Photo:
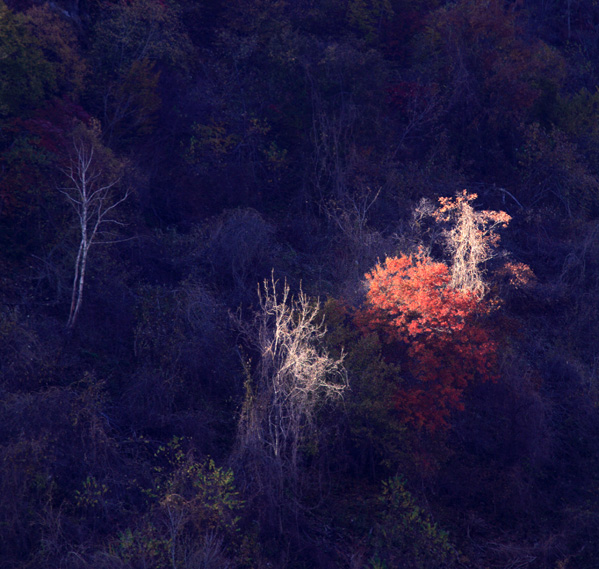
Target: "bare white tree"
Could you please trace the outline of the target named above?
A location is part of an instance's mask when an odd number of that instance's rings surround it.
[[[70,310],[67,325],[68,330],[74,328],[82,303],[87,263],[90,249],[93,244],[118,242],[122,240],[113,238],[107,230],[109,225],[124,225],[113,216],[114,210],[130,196],[128,190],[118,193],[114,191],[119,181],[118,177],[112,179],[106,172],[93,142],[82,137],[74,140],[72,155],[69,166],[63,170],[68,184],[59,189],[75,211],[79,232],[79,246],[76,258]]]
[[[259,357],[253,370],[248,370],[245,400],[238,428],[238,455],[252,471],[258,492],[266,495],[276,509],[285,489],[294,492],[299,468],[300,450],[315,431],[315,417],[317,408],[328,400],[340,397],[348,385],[341,359],[331,358],[320,345],[326,331],[323,322],[319,317],[319,307],[301,291],[296,298],[290,296],[289,287],[285,281],[282,292],[277,292],[277,281],[272,277],[270,283],[267,279],[259,290],[260,308],[250,323],[237,321],[247,345]]]
[[[441,233],[445,239],[447,249],[451,257],[451,284],[454,288],[471,292],[481,298],[487,293],[487,284],[485,280],[485,264],[497,255],[500,237],[497,231],[507,226],[512,218],[504,211],[475,210],[472,204],[478,195],[464,190],[453,197],[439,197],[439,205],[435,206],[426,200],[422,200],[415,212],[415,219],[429,216],[439,223],[443,229]]]

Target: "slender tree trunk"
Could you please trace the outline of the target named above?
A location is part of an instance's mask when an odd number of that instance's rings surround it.
[[[80,243],[75,265],[75,273],[73,281],[72,293],[72,297],[69,316],[67,324],[67,328],[71,330],[74,326],[76,317],[76,307],[78,303],[78,295],[80,275],[81,259],[83,254],[84,244]]]
[[[78,254],[78,261],[76,271],[76,279],[73,286],[73,296],[71,306],[71,311],[67,325],[67,328],[72,329],[74,328],[80,309],[82,302],[87,260],[90,244],[82,244],[80,259]]]
[[[120,226],[124,225],[112,216],[112,211],[128,198],[128,190],[119,196],[112,193],[112,188],[118,183],[118,179],[106,180],[111,174],[105,172],[105,166],[109,163],[106,150],[98,153],[95,147],[102,148],[89,132],[80,140],[75,139],[70,165],[62,171],[66,176],[68,185],[59,189],[74,209],[80,232],[80,242],[75,264],[70,310],[67,325],[67,330],[73,330],[82,304],[88,256],[92,243],[111,243],[119,242],[103,229],[109,224]],[[101,240],[96,240],[99,235],[103,236]]]

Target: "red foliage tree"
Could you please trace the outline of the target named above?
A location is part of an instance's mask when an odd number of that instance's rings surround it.
[[[398,389],[396,404],[405,421],[432,431],[446,426],[451,410],[463,410],[463,392],[470,382],[492,378],[496,355],[496,345],[478,318],[484,311],[484,307],[474,293],[450,287],[451,275],[446,264],[434,262],[422,254],[417,255],[388,258],[365,276],[369,286],[365,307],[357,314],[357,323],[363,329],[378,333],[401,364],[405,375],[405,384]]]

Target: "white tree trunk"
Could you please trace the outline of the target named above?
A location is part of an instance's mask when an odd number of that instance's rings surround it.
[[[105,174],[103,167],[94,150],[94,140],[82,139],[74,142],[74,150],[70,165],[64,172],[70,184],[60,190],[65,196],[75,211],[79,229],[80,239],[74,270],[73,286],[70,309],[67,326],[70,331],[74,328],[81,308],[89,251],[93,243],[115,242],[114,239],[97,241],[97,237],[102,231],[103,226],[110,224],[124,225],[115,219],[110,217],[111,212],[129,196],[127,190],[119,196],[112,191],[118,180],[104,182]]]

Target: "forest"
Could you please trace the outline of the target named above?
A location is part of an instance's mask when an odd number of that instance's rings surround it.
[[[0,569],[597,569],[599,554],[599,4],[592,0],[0,0]]]

